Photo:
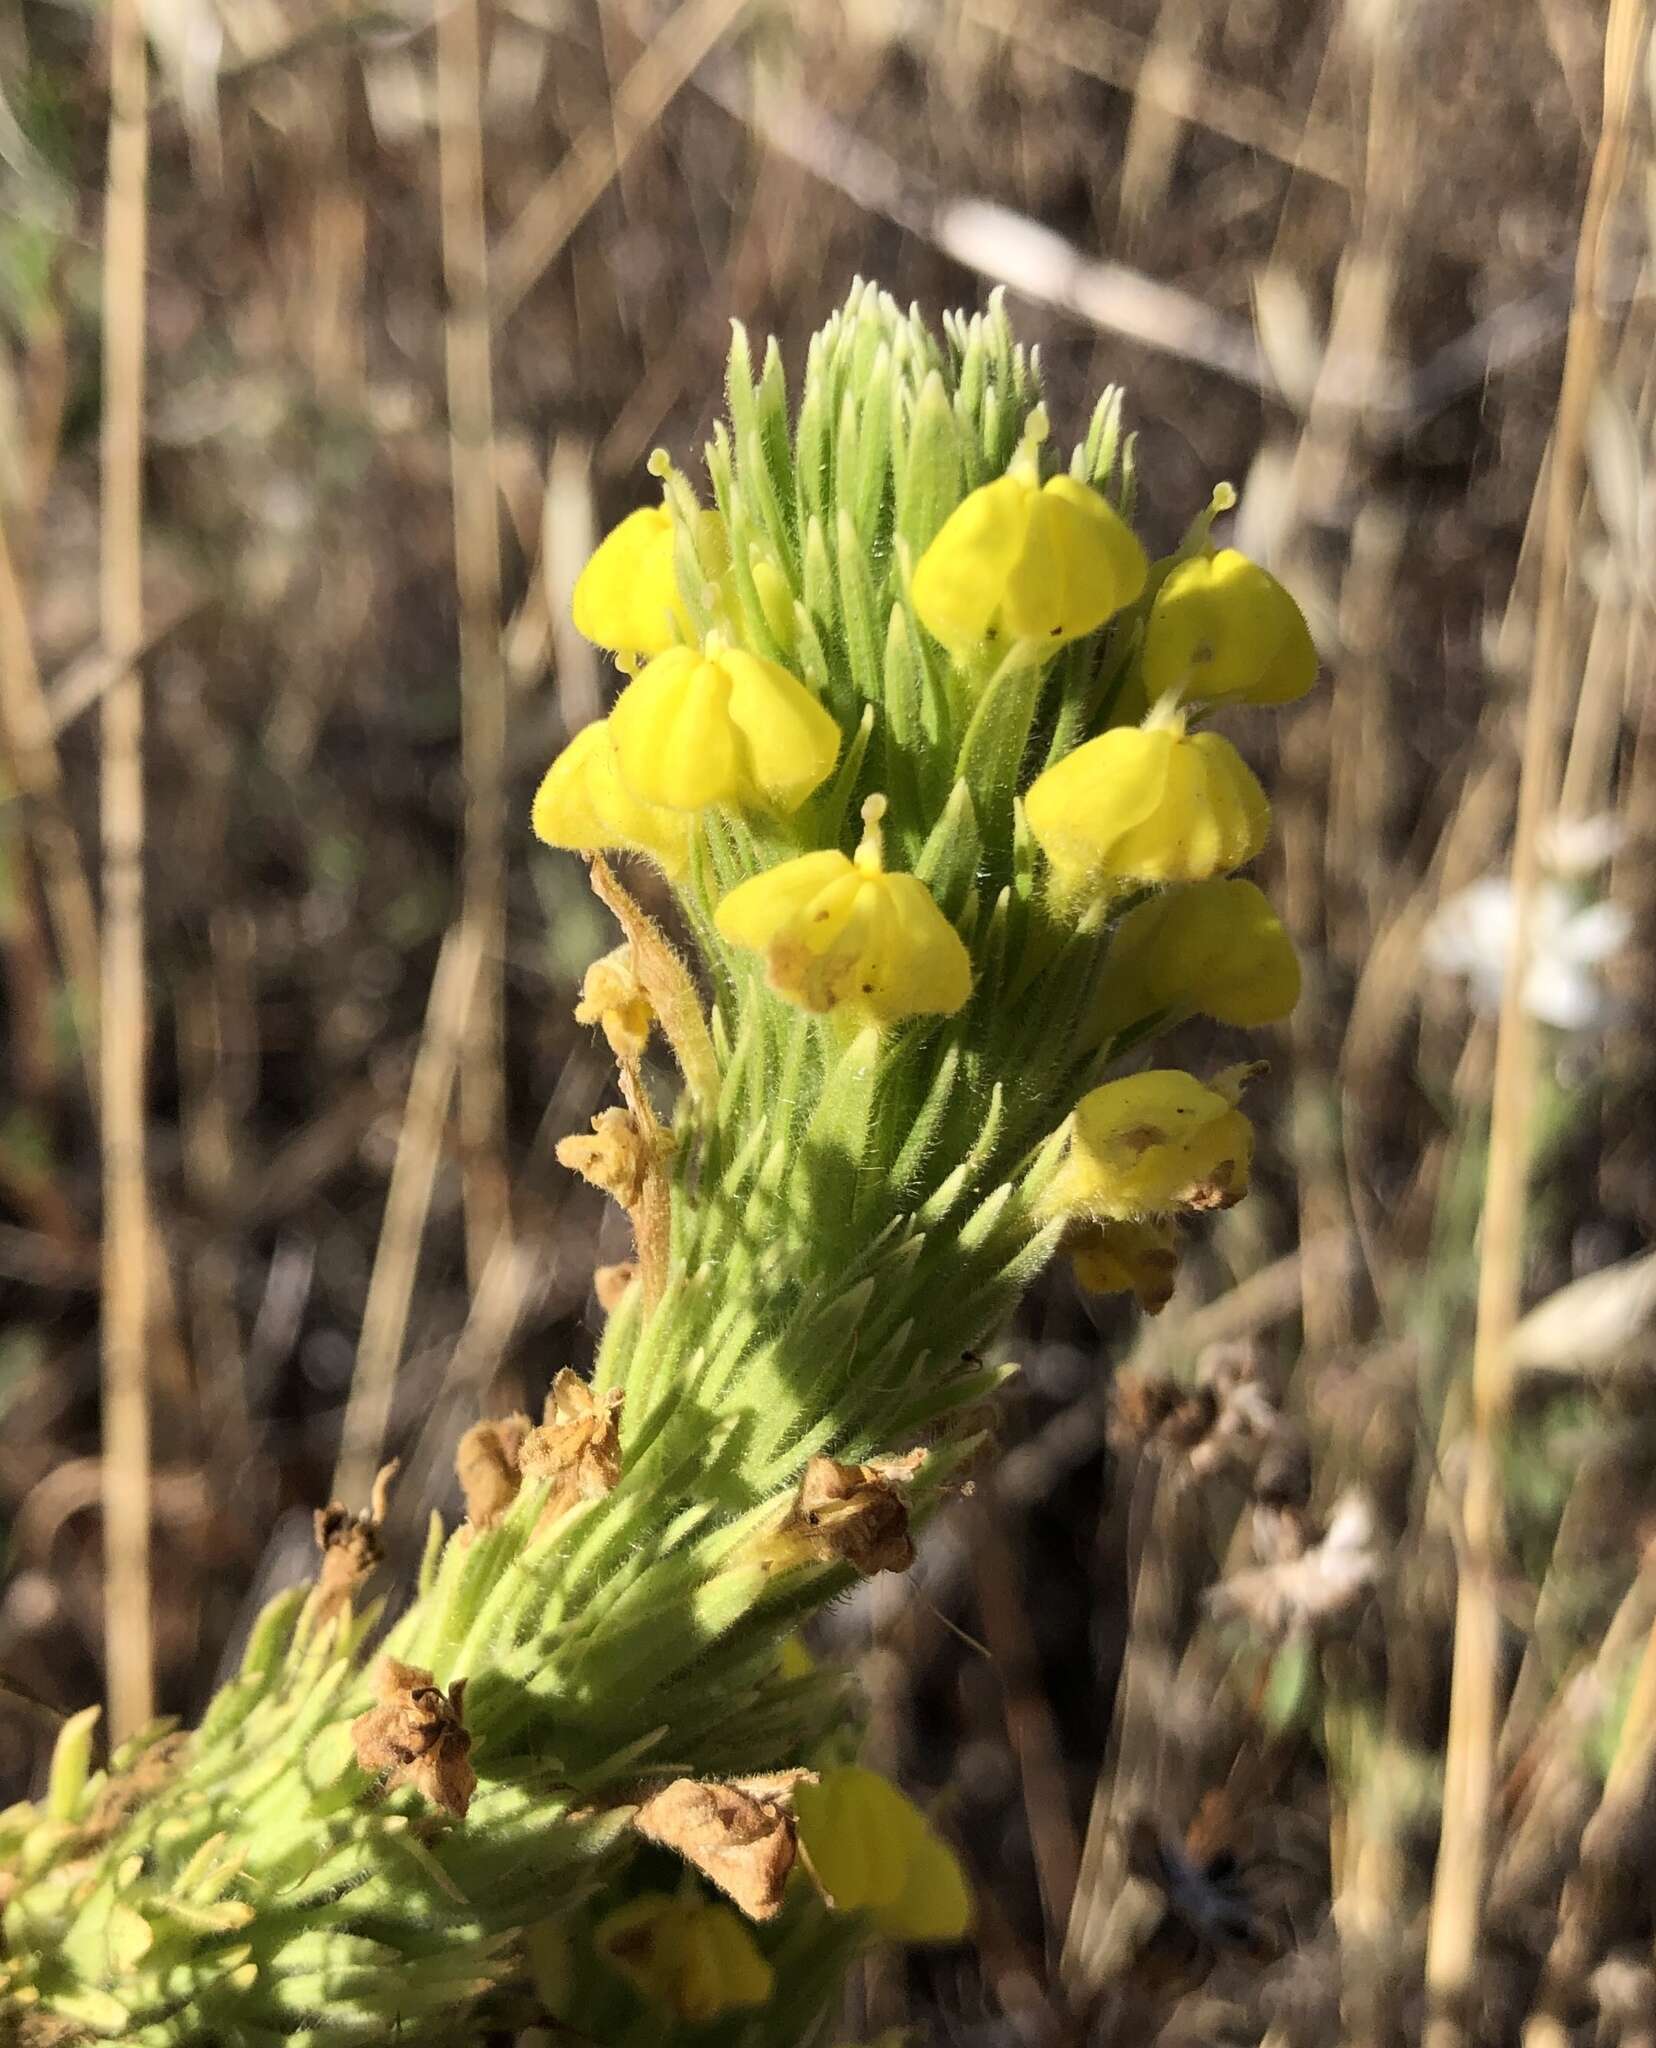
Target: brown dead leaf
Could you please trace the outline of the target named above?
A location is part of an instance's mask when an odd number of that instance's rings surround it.
[[[771,1920],[780,1909],[784,1887],[796,1855],[795,1825],[788,1802],[798,1782],[815,1779],[812,1772],[797,1770],[728,1782],[677,1779],[646,1800],[635,1813],[633,1826],[648,1839],[674,1851],[723,1891],[751,1920]]]
[[[465,1816],[477,1782],[469,1757],[472,1739],[462,1722],[465,1681],[457,1679],[445,1696],[430,1672],[387,1657],[380,1666],[376,1684],[381,1703],[358,1717],[351,1727],[357,1762],[364,1771],[384,1775],[388,1790],[410,1783],[430,1801],[458,1819]]]

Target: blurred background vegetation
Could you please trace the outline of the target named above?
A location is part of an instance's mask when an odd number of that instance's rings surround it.
[[[149,233],[136,292],[108,294],[133,217],[107,200],[110,15],[74,0],[0,0],[0,999],[0,1789],[35,1788],[59,1717],[104,1691],[106,1484],[148,1516],[158,1708],[193,1717],[262,1597],[310,1569],[310,1511],[329,1497],[352,1393],[404,1464],[391,1527],[394,1576],[408,1576],[429,1509],[454,1510],[453,1445],[477,1413],[538,1407],[553,1371],[591,1358],[594,1265],[625,1254],[597,1194],[558,1170],[551,1149],[605,1100],[610,1062],[570,1015],[583,966],[610,942],[578,863],[531,843],[527,807],[538,773],[613,683],[567,622],[567,590],[595,535],[654,492],[643,463],[657,445],[698,476],[735,318],[792,362],[859,273],[935,315],[1004,285],[1067,436],[1104,383],[1126,386],[1147,541],[1165,551],[1223,477],[1239,487],[1233,534],[1301,598],[1326,661],[1315,696],[1238,734],[1278,802],[1265,880],[1305,955],[1307,996],[1269,1050],[1257,1194],[1201,1237],[1156,1322],[1052,1275],[1015,1332],[999,1463],[934,1525],[912,1575],[874,1580],[822,1632],[864,1675],[874,1760],[939,1811],[976,1871],[980,1922],[966,1947],[864,1973],[847,2024],[944,2040],[1415,2040],[1445,1754],[1482,1192],[1523,714],[1549,605],[1545,855],[1519,1328],[1497,1401],[1495,1842],[1470,2032],[1517,2040],[1613,1757],[1644,1772],[1656,1719],[1628,1728],[1637,1647],[1656,1613],[1656,1048],[1651,1035],[1656,779],[1652,73],[1638,4],[1572,0],[458,0],[446,33],[425,7],[304,0],[150,0]],[[100,794],[130,651],[142,672],[146,1019],[104,1002],[103,1033],[147,1047],[143,1330],[152,1437],[102,1458],[99,1307],[103,1156],[90,1053]],[[1122,1403],[1163,1376],[1222,1390],[1246,1378],[1305,1429],[1316,1510],[1364,1486],[1363,1594],[1332,1639],[1302,1614],[1246,1648],[1202,1597],[1260,1505]],[[1656,2005],[1649,1901],[1602,1926],[1564,2038],[1634,2040]],[[142,625],[136,650],[111,645],[108,569],[129,542],[100,482],[99,433],[127,414],[142,436]],[[491,941],[475,990],[432,981],[464,873]],[[141,407],[111,381],[113,316],[148,359]],[[1112,1922],[1131,1865],[1142,1911],[1125,1935]],[[1212,1031],[1197,1060],[1253,1050]],[[1650,1830],[1621,1844],[1648,1880]]]

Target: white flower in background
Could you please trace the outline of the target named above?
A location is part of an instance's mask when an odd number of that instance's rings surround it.
[[[1620,828],[1605,818],[1555,824],[1548,837],[1549,864],[1572,883],[1551,877],[1538,884],[1530,918],[1530,958],[1524,986],[1524,1007],[1539,1021],[1567,1031],[1587,1030],[1607,1022],[1612,1008],[1597,971],[1628,943],[1632,921],[1621,906],[1584,897],[1577,879],[1605,863],[1620,844]],[[1427,928],[1422,952],[1430,968],[1465,977],[1473,1006],[1497,1013],[1514,945],[1516,910],[1513,887],[1506,877],[1486,877],[1442,903]]]

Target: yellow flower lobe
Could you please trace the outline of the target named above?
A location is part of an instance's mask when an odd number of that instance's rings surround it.
[[[1048,859],[1059,899],[1114,894],[1128,886],[1205,880],[1240,867],[1260,851],[1269,835],[1270,808],[1257,780],[1228,741],[1210,732],[1187,734],[1181,721],[1152,719],[1146,726],[1109,729],[1076,749],[1038,777],[1024,799],[1029,827]]]
[[[841,744],[839,728],[804,683],[774,662],[711,642],[704,650],[677,646],[651,660],[620,695],[609,719],[619,777],[638,801],[686,813],[721,804],[792,814],[832,772]]]
[[[544,776],[532,804],[532,830],[546,844],[588,854],[617,849],[646,853],[674,880],[682,876],[688,865],[692,821],[682,813],[642,802],[627,789],[617,774],[609,727],[602,721],[587,725],[575,734]]]
[[[1215,879],[1155,895],[1130,911],[1113,934],[1095,1024],[1099,1037],[1113,1035],[1159,1012],[1198,1013],[1225,1024],[1251,1028],[1277,1021],[1291,1013],[1300,995],[1301,972],[1293,944],[1261,889],[1246,879]]]
[[[1151,1070],[1113,1080],[1086,1095],[1076,1109],[1070,1145],[1049,1197],[1052,1208],[1102,1223],[1131,1221],[1181,1210],[1229,1207],[1246,1194],[1253,1149],[1253,1128],[1233,1101],[1240,1083],[1234,1075],[1219,1076],[1223,1086],[1211,1088],[1181,1070]]]
[[[884,1027],[919,1014],[951,1014],[966,1004],[972,985],[970,957],[958,934],[918,877],[884,871],[878,840],[878,823],[885,800],[871,797],[863,812],[869,828],[854,860],[833,849],[805,854],[748,879],[723,899],[715,916],[718,930],[728,943],[764,954],[768,985],[788,1002],[819,1014],[842,1008]]]
[[[917,613],[931,634],[958,657],[985,646],[1021,641],[1049,650],[1089,633],[1140,594],[1148,571],[1144,550],[1128,526],[1097,491],[1067,474],[1036,483],[1032,461],[969,493],[941,527],[916,566],[911,592]]]
[[[1189,701],[1233,700],[1279,705],[1303,697],[1315,681],[1319,661],[1305,619],[1293,597],[1270,573],[1233,548],[1192,557],[1174,566],[1162,582],[1147,619],[1140,667],[1150,697],[1170,695]]]

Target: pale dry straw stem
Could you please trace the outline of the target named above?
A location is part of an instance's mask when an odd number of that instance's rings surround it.
[[[476,929],[463,918],[445,939],[434,974],[421,1040],[412,1070],[367,1297],[333,1485],[333,1496],[352,1504],[364,1499],[381,1462],[395,1379],[406,1330],[419,1253],[441,1150],[448,1108],[480,968],[480,941]]]
[[[499,239],[494,256],[493,318],[502,322],[520,304],[699,65],[738,22],[751,0],[685,0],[649,43],[617,88],[609,116],[586,127],[571,145],[558,166]]]
[[[97,918],[82,850],[64,798],[61,765],[54,738],[53,718],[35,659],[24,598],[4,522],[0,517],[0,715],[9,772],[30,805],[32,829],[88,1091],[97,1102],[99,947]]]
[[[1598,283],[1606,231],[1627,163],[1629,111],[1644,31],[1645,0],[1613,0],[1606,33],[1604,111],[1578,241],[1573,300],[1550,466],[1532,675],[1525,717],[1512,874],[1516,925],[1498,1024],[1472,1368],[1472,1413],[1462,1513],[1465,1540],[1458,1579],[1443,1820],[1428,1932],[1426,2048],[1458,2048],[1467,2038],[1482,1922],[1499,1695],[1500,1626],[1495,1575],[1502,1523],[1497,1438],[1509,1391],[1508,1348],[1519,1313],[1535,1052],[1522,997],[1543,826],[1552,808],[1569,677],[1567,588],[1583,485],[1586,419],[1603,349]]]
[[[462,878],[463,914],[479,960],[459,1075],[459,1127],[468,1275],[476,1286],[495,1243],[509,1223],[505,1145],[503,977],[504,962],[506,677],[501,640],[501,587],[481,121],[481,55],[477,0],[454,0],[437,13],[437,86],[443,265],[448,297],[445,358],[461,670],[461,761],[465,796]]]
[[[1656,1761],[1656,1631],[1654,1627],[1645,1642],[1599,1805],[1583,1833],[1577,1868],[1565,1890],[1543,1980],[1540,2008],[1525,2022],[1522,2048],[1567,2048],[1571,2030],[1560,2015],[1567,2012],[1580,1978],[1595,1959],[1594,1865],[1603,1865],[1603,1876],[1613,1884],[1618,1873],[1630,1878],[1628,1840],[1647,1808]]]
[[[150,1571],[150,1454],[148,1356],[152,1255],[145,1151],[146,1007],[143,860],[145,829],[142,745],[144,709],[137,654],[143,639],[142,494],[148,139],[148,58],[139,0],[112,0],[109,16],[109,150],[103,257],[103,352],[101,622],[106,649],[126,666],[104,695],[101,718],[101,794],[103,917],[100,1044],[103,1217],[101,1340],[105,1651],[110,1741],[116,1744],[153,1716],[153,1626]]]
[[[1579,708],[1573,725],[1561,784],[1559,810],[1564,819],[1582,818],[1611,805],[1617,747],[1629,704],[1645,677],[1636,648],[1638,615],[1650,612],[1648,568],[1639,559],[1645,521],[1640,500],[1649,487],[1644,446],[1656,390],[1656,362],[1645,321],[1627,317],[1616,362],[1601,388],[1599,434],[1616,444],[1601,453],[1605,473],[1594,468],[1594,494],[1609,547],[1605,582],[1598,590]],[[1626,405],[1623,394],[1643,366],[1638,405]]]

